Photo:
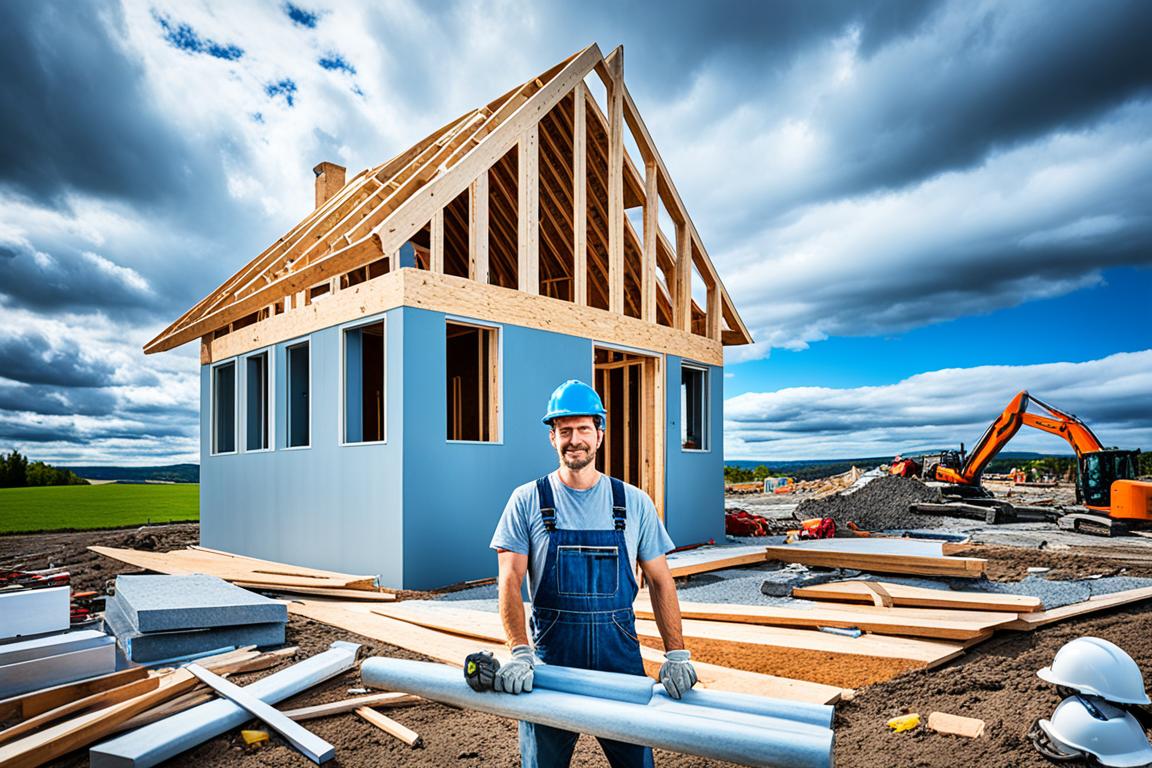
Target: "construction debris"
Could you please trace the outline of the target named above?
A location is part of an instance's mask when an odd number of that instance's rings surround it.
[[[927,721],[927,727],[936,732],[961,736],[969,738],[978,738],[984,734],[985,726],[985,721],[975,718],[966,717],[939,712],[931,712]]]
[[[70,627],[70,586],[59,586],[50,588],[29,589],[17,588],[0,592],[0,641],[24,636],[65,631]]]
[[[413,748],[420,748],[424,746],[421,738],[416,732],[397,722],[367,707],[360,707],[355,710],[356,714],[363,719],[409,746]]]
[[[835,492],[821,497],[804,499],[795,510],[794,517],[800,520],[815,518],[831,517],[840,528],[847,529],[849,521],[867,531],[873,531],[935,528],[940,526],[940,516],[918,515],[908,512],[909,505],[921,502],[936,502],[940,500],[940,492],[915,479],[892,476],[882,476],[874,479],[848,494]]]

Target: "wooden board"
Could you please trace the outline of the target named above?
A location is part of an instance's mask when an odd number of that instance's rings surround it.
[[[201,549],[176,550],[164,553],[96,546],[91,546],[88,550],[134,566],[165,574],[181,574],[198,573],[212,575],[230,581],[241,581],[251,586],[274,587],[284,590],[290,587],[356,589],[375,590],[373,577],[347,574],[300,567]]]
[[[240,580],[234,580],[232,584],[249,589],[268,593],[279,594],[318,596],[331,599],[363,601],[368,602],[391,602],[396,600],[396,595],[389,592],[372,591],[365,589],[354,589],[319,587],[268,585]]]
[[[964,578],[978,578],[984,572],[986,561],[978,558],[933,557],[855,552],[843,552],[831,550],[812,550],[791,546],[773,546],[766,548],[766,559],[832,568],[848,568],[872,572],[910,574]]]
[[[942,733],[964,736],[970,738],[978,738],[984,734],[985,726],[985,721],[980,719],[964,717],[941,712],[931,712],[928,718],[927,727],[932,730]]]
[[[834,703],[842,698],[845,692],[843,688],[778,676],[761,674],[700,662],[694,662],[700,685],[710,689],[752,694],[784,699],[826,704]],[[374,606],[371,611],[381,616],[385,615],[424,627],[434,627],[469,633],[475,637],[495,642],[503,641],[503,628],[497,613],[408,601],[387,606]],[[641,654],[647,673],[654,678],[664,661],[663,655],[659,650],[641,645]]]
[[[1035,597],[997,593],[967,592],[907,586],[885,582],[873,582],[878,584],[892,599],[895,606],[934,608],[981,611],[1006,611],[1020,613],[1040,611],[1043,607],[1042,601]],[[793,588],[792,597],[804,599],[873,603],[872,592],[867,585],[871,582],[859,581],[840,581],[811,586]]]
[[[145,677],[112,689],[98,692],[62,705],[56,708],[29,718],[0,732],[0,743],[6,743],[21,736],[39,729],[68,716],[85,710],[101,708],[125,701],[155,689],[160,685],[161,679],[157,677]]]
[[[139,667],[40,690],[0,701],[0,720],[30,718],[64,705],[72,701],[105,691],[148,677],[150,673],[146,668]]]
[[[762,562],[768,559],[764,546],[725,546],[723,547],[708,547],[670,554],[667,558],[668,564],[674,578],[700,573]]]
[[[1017,619],[1017,613],[961,611],[936,609],[898,608],[852,605],[806,609],[774,606],[682,602],[679,607],[685,619],[796,627],[827,627],[857,628],[863,631],[881,634],[960,640],[968,640],[984,635],[990,630]],[[649,602],[638,600],[634,608],[638,618],[653,619],[654,615]]]
[[[1025,631],[1031,631],[1039,627],[1060,621],[1139,602],[1152,599],[1152,586],[1104,595],[1095,596],[1086,601],[1049,610],[1021,615],[1017,621],[1004,625],[1002,628]]]

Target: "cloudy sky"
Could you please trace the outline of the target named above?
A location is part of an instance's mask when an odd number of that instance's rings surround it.
[[[971,443],[1016,390],[1026,389],[1085,418],[1106,443],[1152,450],[1152,55],[1152,2],[1066,2],[659,2],[195,2],[7,0],[0,7],[0,445],[60,463],[163,463],[198,459],[196,345],[145,358],[141,345],[299,220],[312,207],[312,164],[331,159],[356,171],[392,156],[447,120],[491,98],[595,40],[604,51],[625,44],[625,78],[726,284],[758,344],[728,351],[725,446],[728,458],[829,458]],[[1015,449],[1066,452],[1055,437],[1021,433]]]

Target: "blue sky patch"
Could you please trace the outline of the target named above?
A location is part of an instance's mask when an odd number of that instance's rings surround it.
[[[295,82],[287,77],[275,83],[270,83],[265,86],[265,91],[268,96],[272,98],[279,96],[284,96],[286,102],[289,107],[294,107],[294,98],[297,91],[297,87]]]
[[[158,14],[152,14],[163,31],[165,40],[175,47],[190,53],[204,54],[227,61],[236,61],[243,57],[244,50],[234,44],[223,44],[207,38],[202,38],[190,25],[182,23],[177,24]]]
[[[356,69],[343,58],[340,54],[334,53],[330,53],[318,60],[318,64],[323,68],[330,71],[344,71],[351,75],[356,75]]]
[[[312,29],[316,27],[319,19],[319,14],[312,12],[306,10],[289,2],[285,4],[284,11],[296,25]]]

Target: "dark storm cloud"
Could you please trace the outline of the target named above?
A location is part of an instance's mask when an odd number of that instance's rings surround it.
[[[87,389],[77,388],[65,389],[40,385],[11,384],[0,381],[0,411],[20,412],[44,415],[68,415],[107,416],[117,412],[118,399],[111,393],[101,389]]]
[[[20,335],[0,336],[0,376],[13,381],[31,384],[41,384],[68,387],[103,387],[112,383],[115,370],[109,363],[88,358],[76,345],[66,340],[57,339],[53,345],[45,336],[35,332],[26,332]]]
[[[94,309],[104,308],[127,313],[134,309],[160,308],[161,303],[139,276],[100,257],[63,247],[57,255],[39,253],[24,243],[4,243],[0,240],[0,303],[45,311]]]
[[[12,446],[24,443],[63,443],[80,445],[88,443],[90,439],[69,425],[58,427],[36,422],[1,422],[0,427],[0,444]]]
[[[60,205],[62,197],[71,190],[148,206],[189,191],[194,184],[214,177],[155,108],[144,88],[142,71],[108,35],[108,27],[120,24],[119,9],[109,4],[36,0],[35,2],[0,2],[0,115],[0,186],[49,205]]]

